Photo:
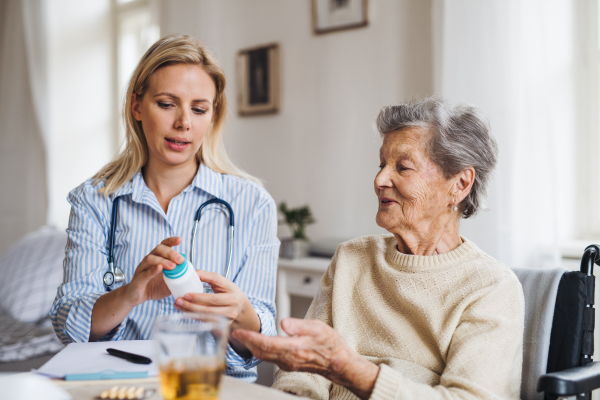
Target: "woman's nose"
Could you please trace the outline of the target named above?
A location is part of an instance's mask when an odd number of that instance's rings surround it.
[[[189,111],[183,110],[181,110],[178,114],[177,118],[175,122],[175,128],[177,129],[181,129],[185,131],[190,130],[191,128],[191,122],[190,115]]]
[[[389,168],[385,165],[379,172],[376,176],[374,182],[376,187],[382,188],[383,187],[390,187],[391,185],[390,173]]]

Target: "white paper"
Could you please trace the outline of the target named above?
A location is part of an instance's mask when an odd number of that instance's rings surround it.
[[[131,372],[148,372],[148,377],[157,376],[159,372],[158,367],[156,349],[157,343],[153,340],[125,340],[119,341],[80,343],[73,343],[69,344],[35,372],[55,378],[63,378],[67,375],[74,374],[100,373],[104,371]],[[147,357],[153,360],[151,364],[136,364],[108,354],[106,348],[112,348]]]

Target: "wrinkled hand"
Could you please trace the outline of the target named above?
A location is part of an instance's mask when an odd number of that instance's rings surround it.
[[[258,318],[248,298],[236,284],[217,273],[197,270],[197,273],[201,281],[210,284],[214,293],[188,293],[182,298],[178,298],[175,303],[175,307],[179,310],[185,312],[193,312],[212,313],[222,315],[229,319],[232,325],[232,329],[248,329],[258,331],[260,330],[260,320],[258,329],[252,324],[246,324],[244,316],[247,314],[253,314]]]
[[[233,336],[246,345],[257,358],[275,363],[282,369],[286,371],[299,371],[315,373],[325,376],[332,374],[340,374],[351,358],[351,351],[338,334],[329,325],[317,320],[303,320],[290,318],[282,321],[282,327],[291,337],[272,337],[244,331],[234,331]]]
[[[145,257],[138,266],[130,283],[124,286],[127,298],[133,303],[137,305],[149,300],[156,300],[164,298],[171,294],[165,282],[161,273],[163,269],[171,270],[179,263],[183,262],[183,257],[171,247],[178,246],[181,242],[181,237],[171,237],[164,240]]]
[[[315,373],[321,375],[335,383],[346,387],[361,398],[368,398],[372,391],[378,373],[379,367],[360,356],[348,346],[334,329],[321,321],[288,318],[281,322],[282,329],[292,337],[271,337],[244,330],[233,331],[232,336],[247,347],[257,358],[275,363],[282,369],[286,371],[298,371]]]

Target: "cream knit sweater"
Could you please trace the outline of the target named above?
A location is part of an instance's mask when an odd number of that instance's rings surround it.
[[[306,319],[319,319],[333,327],[350,347],[367,359],[379,365],[380,369],[371,398],[375,400],[408,399],[428,400],[443,399],[519,399],[521,375],[524,303],[521,285],[511,270],[482,251],[473,243],[463,238],[463,243],[453,251],[436,256],[419,256],[402,254],[396,249],[397,242],[393,235],[379,235],[360,238],[341,244],[322,280],[320,290],[306,315]],[[278,371],[273,388],[316,399],[357,399],[352,393],[320,376],[307,373]]]

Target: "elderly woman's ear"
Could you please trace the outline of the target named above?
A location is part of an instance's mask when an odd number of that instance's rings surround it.
[[[454,182],[452,194],[452,200],[454,205],[458,205],[467,197],[470,192],[474,182],[476,173],[474,167],[469,167],[460,172],[453,178]]]

